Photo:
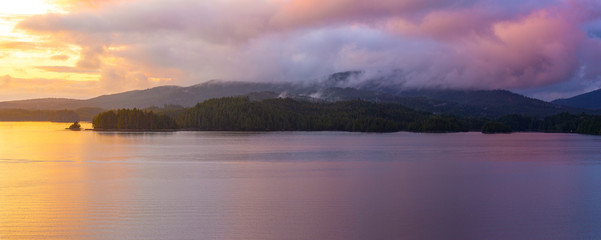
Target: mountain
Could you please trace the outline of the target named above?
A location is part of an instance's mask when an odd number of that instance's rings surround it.
[[[41,99],[22,100],[14,101],[10,101],[0,102],[0,109],[15,109],[38,110],[52,110],[75,109],[80,108],[86,106],[85,100],[81,100],[58,98],[43,98]]]
[[[597,109],[595,110],[601,109],[601,89],[599,89],[594,91],[579,95],[570,98],[564,99],[559,99],[552,101],[552,103],[560,105],[579,108],[588,109]]]
[[[540,100],[527,97],[505,90],[445,90],[439,89],[394,91],[393,89],[383,90],[367,90],[352,88],[338,88],[334,87],[318,91],[310,96],[329,102],[344,101],[359,99],[375,102],[398,103],[414,109],[433,113],[475,117],[483,117],[494,118],[510,114],[514,114],[525,115],[540,118],[564,112],[577,114],[582,112],[595,113],[594,111],[576,108],[562,106]]]
[[[101,96],[85,100],[61,99],[38,99],[18,101],[0,102],[0,109],[57,110],[89,107],[106,109],[162,107],[166,105],[177,105],[185,107],[189,107],[209,99],[231,96],[247,95],[252,99],[263,99],[285,97],[301,100],[312,101],[334,102],[360,99],[373,102],[398,103],[417,110],[439,114],[450,114],[462,116],[494,118],[509,114],[520,114],[539,118],[563,112],[576,113],[587,112],[592,114],[593,111],[559,105],[530,98],[504,90],[452,90],[438,89],[416,90],[406,90],[394,85],[386,85],[388,81],[384,79],[360,80],[362,72],[344,72],[334,74],[319,82],[307,84],[295,83],[257,83],[212,81],[187,87],[171,86],[165,86]]]
[[[0,102],[0,109],[52,110],[75,109],[85,107],[91,107],[107,109],[130,108],[145,108],[153,106],[176,105],[187,106],[192,106],[199,102],[214,98],[229,96],[233,96],[244,95],[256,92],[283,92],[289,90],[294,91],[297,86],[286,83],[275,84],[269,83],[224,82],[218,81],[211,81],[205,83],[187,87],[171,86],[165,86],[101,96],[85,100],[63,99],[38,99],[15,101]]]
[[[425,97],[431,99],[441,101],[437,104],[444,104],[431,110],[433,111],[440,111],[458,115],[463,115],[481,117],[498,117],[510,114],[515,114],[526,115],[536,117],[543,117],[556,114],[563,112],[576,113],[586,112],[586,110],[562,106],[518,94],[505,90],[421,90],[417,91],[409,91],[401,94],[401,96]],[[453,107],[445,106],[445,104],[457,104]]]
[[[13,109],[0,109],[0,121],[41,121],[64,122],[86,121],[90,121],[98,114],[106,110],[97,108],[96,108],[77,108],[79,109],[65,110],[35,110]]]

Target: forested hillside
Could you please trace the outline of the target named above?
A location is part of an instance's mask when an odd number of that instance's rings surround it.
[[[95,129],[128,130],[161,130],[172,129],[214,131],[339,131],[362,132],[394,132],[401,131],[424,132],[456,132],[481,129],[485,132],[502,132],[525,131],[577,133],[601,135],[601,116],[582,114],[561,113],[543,118],[537,118],[514,114],[492,119],[488,118],[474,118],[435,114],[413,110],[402,105],[390,103],[376,103],[359,100],[336,102],[312,102],[283,98],[252,100],[248,97],[226,97],[204,101],[191,108],[171,106],[162,109],[153,107],[152,110],[126,109],[105,112],[97,116],[93,122]]]
[[[518,115],[509,115],[499,118],[498,121],[510,127],[514,131],[527,131],[550,132],[575,133],[588,134],[601,135],[601,116],[595,115],[579,114],[561,113],[556,115],[550,116],[543,119],[538,119],[530,117]]]
[[[400,104],[415,110],[427,112],[465,117],[486,118],[495,118],[509,114],[518,114],[541,118],[563,112],[568,112],[574,114],[584,112],[591,114],[599,114],[600,110],[583,109],[558,105],[527,97],[504,90],[491,90],[415,89],[408,89],[401,86],[393,86],[385,84],[379,80],[369,80],[359,83],[351,84],[353,78],[361,72],[343,72],[333,74],[324,81],[316,81],[304,83],[282,82],[265,83],[213,81],[186,87],[172,86],[163,86],[142,90],[138,90],[106,95],[84,100],[64,99],[53,98],[0,102],[0,109],[54,110],[73,109],[84,107],[91,107],[107,109],[134,108],[142,109],[170,105],[177,105],[185,107],[194,107],[197,103],[212,99],[225,97],[248,96],[253,100],[284,97],[302,101],[327,102],[349,101],[360,99],[368,102]]]
[[[415,111],[398,104],[378,104],[359,100],[330,103],[317,103],[287,99],[270,99],[259,101],[252,101],[245,97],[232,97],[205,101],[186,111],[178,117],[178,123],[184,128],[201,130],[284,131],[339,131],[372,132],[417,131],[468,131],[467,126],[452,117],[435,116],[428,113]]]
[[[162,114],[156,114],[151,111],[145,111],[137,109],[127,110],[129,109],[122,109],[115,111],[109,111],[101,113],[93,119],[93,128],[99,130],[117,130],[121,129],[134,130],[169,130],[178,129],[177,123],[169,116]]]
[[[321,103],[301,101],[289,99],[269,99],[258,101],[252,101],[247,97],[227,97],[223,98],[208,100],[193,107],[171,115],[181,129],[194,130],[223,131],[333,131],[378,132],[414,131],[423,132],[449,132],[466,131],[470,128],[466,123],[454,117],[448,116],[440,116],[413,110],[398,104],[390,104],[372,103],[360,100],[330,103]],[[119,119],[129,115],[141,117],[126,122],[139,121],[156,121],[156,115],[152,112],[144,112],[148,115],[143,115],[141,110],[121,110],[115,112],[111,111],[100,115],[93,121],[96,129],[141,129],[137,127],[132,128],[127,124],[119,124]],[[165,129],[164,125],[146,125],[144,129]],[[171,118],[165,113],[161,118]]]

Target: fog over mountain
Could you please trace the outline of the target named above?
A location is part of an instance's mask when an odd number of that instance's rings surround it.
[[[361,71],[350,71],[333,74],[321,80],[302,83],[263,83],[212,81],[187,87],[171,86],[165,86],[101,96],[84,100],[60,99],[37,99],[17,101],[0,102],[0,109],[58,110],[88,107],[107,109],[163,107],[167,105],[174,105],[189,107],[209,99],[231,96],[248,96],[252,99],[279,98],[291,98],[305,101],[330,102],[353,100],[359,99],[374,102],[381,102],[398,103],[414,109],[439,114],[450,114],[463,116],[486,117],[496,117],[508,114],[517,114],[542,117],[563,112],[579,113],[587,111],[579,108],[562,106],[527,97],[504,90],[458,90],[438,88],[422,89],[408,89],[400,85],[392,85],[385,78],[379,77],[370,79]]]
[[[299,83],[317,81],[331,73],[359,69],[370,79],[380,78],[389,85],[401,85],[407,88],[476,89],[486,90],[507,89],[528,92],[528,96],[550,98],[565,97],[601,86],[601,3],[597,0],[455,0],[447,1],[335,0],[331,1],[301,0],[276,1],[270,0],[247,1],[243,0],[213,1],[181,0],[131,0],[121,1],[87,0],[74,4],[63,4],[61,13],[44,13],[22,16],[15,21],[14,30],[40,42],[30,43],[15,40],[1,45],[15,49],[0,56],[0,99],[24,99],[38,97],[67,97],[88,98],[92,96],[167,85],[187,86],[213,79],[248,82]],[[18,57],[33,51],[42,57],[44,61]]]

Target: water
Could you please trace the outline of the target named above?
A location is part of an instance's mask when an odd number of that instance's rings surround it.
[[[46,123],[6,123],[0,123],[0,239],[329,239],[601,239],[601,137],[566,134],[521,133],[508,135],[484,135],[477,133],[435,134],[397,133],[389,134],[333,133],[231,133],[215,132],[127,133],[75,132],[63,130],[68,124]]]

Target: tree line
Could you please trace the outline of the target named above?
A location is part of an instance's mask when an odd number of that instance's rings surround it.
[[[150,130],[171,129],[178,129],[212,131],[339,131],[362,132],[387,132],[406,131],[429,132],[453,132],[469,130],[468,126],[459,119],[452,116],[440,116],[413,110],[398,104],[389,104],[373,103],[359,100],[330,103],[298,101],[291,99],[268,99],[254,102],[247,97],[224,97],[226,98],[213,99],[202,102],[193,107],[176,110],[171,109],[163,113],[158,113],[136,109],[131,110],[123,109],[116,111],[109,111],[98,115],[93,122],[95,129],[146,129]],[[160,116],[163,124],[148,125],[149,122],[156,122]],[[133,126],[124,123],[138,122]],[[141,128],[137,126],[147,124]]]
[[[549,132],[574,133],[601,135],[601,116],[595,115],[590,115],[582,113],[580,114],[561,113],[540,119],[527,116],[513,114],[511,115],[504,116],[496,120],[496,121],[505,125],[512,129],[514,131],[526,131]]]
[[[177,107],[155,108],[151,110],[125,109],[100,113],[93,121],[94,129],[137,130],[155,130],[176,129],[210,131],[338,131],[361,132],[394,132],[401,131],[424,132],[462,132],[472,130],[480,130],[488,133],[522,131],[557,132],[592,134],[601,134],[601,116],[563,113],[540,119],[515,114],[493,119],[459,117],[447,115],[438,115],[411,109],[399,104],[385,103],[376,103],[358,100],[328,103],[303,101],[288,99],[269,99],[254,101],[246,97],[225,97],[205,101],[190,108]]]
[[[134,108],[135,109],[122,109],[115,111],[109,111],[98,114],[92,121],[94,129],[105,130],[119,130],[123,129],[132,130],[157,130],[178,129],[179,127],[173,118],[163,114],[156,114],[151,111],[146,111]]]
[[[431,114],[413,110],[398,104],[375,103],[359,100],[329,103],[301,101],[290,99],[269,99],[258,101],[252,101],[246,97],[228,97],[205,101],[185,111],[177,116],[177,121],[182,128],[198,130],[264,131],[332,131],[375,132],[416,131],[427,132],[434,131],[447,132],[468,131],[467,127],[458,121],[455,117],[447,116],[435,116]]]

